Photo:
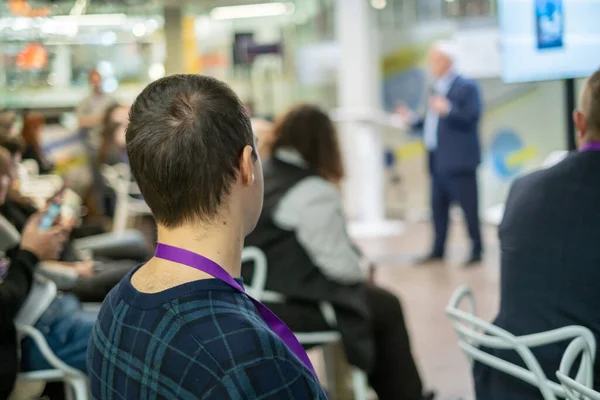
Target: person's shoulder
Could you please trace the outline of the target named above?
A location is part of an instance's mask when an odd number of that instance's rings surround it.
[[[340,194],[338,189],[334,184],[319,176],[312,175],[304,178],[294,185],[290,191],[290,192],[297,196],[302,197],[306,200],[323,199],[327,199],[336,200],[340,199]]]
[[[212,399],[222,399],[240,396],[244,397],[249,393],[253,394],[253,398],[267,395],[271,398],[284,399],[308,399],[323,400],[327,398],[319,382],[310,371],[296,360],[278,357],[264,357],[254,362],[240,364],[226,374],[206,393],[205,398]]]

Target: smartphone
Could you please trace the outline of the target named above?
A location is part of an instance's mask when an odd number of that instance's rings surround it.
[[[535,0],[535,10],[537,41],[537,48],[540,50],[562,48],[564,45],[564,17],[563,0]]]
[[[42,218],[39,227],[39,231],[44,231],[52,227],[56,219],[60,214],[62,205],[59,203],[52,203]]]
[[[63,185],[51,198],[51,202],[46,212],[42,217],[40,222],[39,229],[40,231],[44,231],[52,227],[56,218],[60,215],[62,207],[62,195],[66,189],[66,185]]]

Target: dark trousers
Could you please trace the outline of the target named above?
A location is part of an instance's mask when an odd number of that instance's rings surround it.
[[[396,296],[385,290],[372,285],[366,285],[366,298],[371,316],[371,329],[374,336],[375,348],[375,365],[369,377],[370,383],[380,400],[421,400],[423,388],[421,380],[412,356],[408,334],[405,324],[403,312],[400,302]],[[291,302],[283,304],[266,304],[295,332],[312,332],[325,331],[330,329],[318,308],[312,304],[297,302]]]
[[[431,178],[431,206],[435,236],[432,253],[437,256],[444,256],[449,222],[450,206],[454,203],[458,203],[463,211],[472,245],[472,255],[482,255],[482,245],[480,229],[477,179],[475,170],[458,173],[446,173],[435,167],[435,152],[429,152],[429,163]]]

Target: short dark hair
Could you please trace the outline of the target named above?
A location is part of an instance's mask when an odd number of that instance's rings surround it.
[[[599,69],[587,79],[582,95],[580,107],[585,117],[590,133],[595,137],[600,139],[600,69]]]
[[[160,79],[148,85],[136,99],[130,110],[130,120],[126,133],[127,151],[132,172],[148,205],[158,223],[171,228],[176,227],[187,221],[199,220],[208,222],[216,217],[238,174],[240,157],[246,145],[255,146],[250,120],[241,101],[225,83],[207,76],[178,74]]]
[[[25,149],[25,144],[21,137],[16,136],[0,135],[0,147],[7,149],[13,158],[17,153],[23,153]]]
[[[333,123],[326,112],[317,106],[309,104],[301,104],[292,108],[275,122],[273,152],[279,148],[290,148],[296,150],[316,173],[323,178],[337,184],[341,181],[344,175],[343,161],[335,127]]]

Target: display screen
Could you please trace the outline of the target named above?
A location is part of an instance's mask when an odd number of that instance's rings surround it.
[[[574,78],[588,76],[600,67],[600,0],[499,0],[499,8],[502,60],[502,79],[508,83]]]

